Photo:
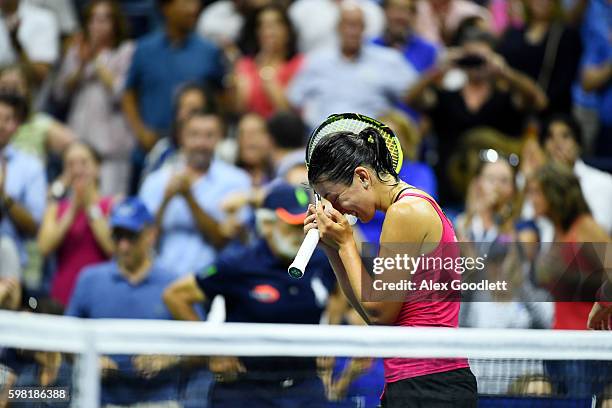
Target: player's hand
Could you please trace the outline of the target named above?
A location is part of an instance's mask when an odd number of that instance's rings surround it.
[[[317,221],[316,217],[317,218],[315,206],[309,203],[307,215],[304,221],[304,233],[306,234],[312,229],[318,229]],[[329,245],[323,241],[319,241],[319,245],[326,251],[335,251],[338,249]]]
[[[597,302],[595,302],[588,317],[587,326],[588,329],[597,330],[611,330],[610,320],[612,315],[612,307],[607,307]]]
[[[315,206],[316,224],[317,224],[321,241],[331,247],[337,250],[342,246],[352,241],[353,239],[353,231],[347,219],[338,211],[330,205],[325,206],[320,202]]]
[[[210,357],[209,364],[209,370],[215,375],[215,379],[220,382],[226,382],[235,381],[240,373],[245,373],[246,369],[237,357],[227,356],[220,356],[216,357]]]

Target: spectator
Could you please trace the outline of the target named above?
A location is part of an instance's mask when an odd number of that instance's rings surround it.
[[[181,156],[175,165],[164,167],[149,175],[144,182],[139,195],[151,213],[155,214],[160,230],[160,263],[183,275],[211,262],[214,258],[217,250],[223,247],[229,238],[224,235],[222,227],[224,217],[220,204],[230,192],[250,190],[251,184],[248,175],[235,167],[213,157],[216,145],[223,138],[223,126],[218,115],[200,112],[196,112],[183,122],[180,134]],[[244,212],[241,221],[246,219]]]
[[[196,30],[202,37],[214,41],[220,48],[227,49],[234,48],[233,52],[238,52],[235,48],[239,38],[240,33],[244,25],[246,6],[252,2],[232,0],[219,0],[205,6],[198,19]]]
[[[577,77],[578,69],[582,47],[578,33],[564,23],[559,4],[560,0],[536,0],[534,1],[525,1],[527,19],[525,28],[510,28],[499,42],[498,51],[506,60],[508,64],[515,69],[524,73],[537,82],[546,93],[550,102],[545,113],[571,112],[572,103],[572,85]]]
[[[20,125],[12,139],[13,146],[24,152],[36,156],[42,163],[48,163],[50,154],[61,155],[67,146],[75,140],[75,136],[69,128],[46,113],[32,110],[32,103],[31,86],[28,82],[26,74],[20,66],[14,65],[0,70],[0,92],[16,93],[26,100],[28,107],[28,114],[24,122]]]
[[[296,157],[298,161],[304,162],[305,154],[306,125],[298,115],[290,112],[281,112],[268,119],[267,124],[268,131],[272,139],[273,144],[272,151],[272,157],[273,165],[277,174],[284,173],[287,169],[287,165],[292,166]]]
[[[610,37],[612,30],[612,4],[603,0],[596,0],[590,2],[583,30],[583,44],[585,44],[581,77],[581,85],[587,91],[596,93],[597,97],[596,108],[600,128],[597,138],[600,155],[612,156],[612,151],[609,146],[609,142],[612,138],[612,47]]]
[[[330,114],[341,112],[359,112],[366,115],[375,116],[392,107],[407,91],[409,87],[416,79],[416,72],[402,57],[397,51],[388,49],[363,42],[365,23],[364,13],[356,3],[346,3],[342,6],[338,28],[340,39],[340,46],[308,55],[303,69],[296,77],[289,89],[288,96],[293,106],[302,110],[302,115],[309,127],[314,128]]]
[[[211,265],[176,282],[166,290],[164,297],[166,304],[176,319],[185,320],[199,320],[192,307],[219,294],[225,297],[227,312],[226,322],[319,324],[329,294],[335,284],[329,264],[319,251],[309,262],[309,274],[299,281],[289,277],[286,271],[296,254],[303,238],[303,224],[309,200],[307,192],[301,188],[279,184],[268,193],[257,215],[259,236],[252,246],[242,248],[239,252],[224,253]],[[263,406],[296,407],[300,406],[317,407],[327,407],[322,381],[318,376],[315,358],[261,357],[211,357],[210,368],[220,381],[215,383],[211,392],[212,405],[222,407]]]
[[[13,241],[18,248],[22,267],[26,265],[27,259],[25,244],[26,239],[35,236],[45,208],[45,192],[47,187],[45,175],[42,165],[36,158],[18,150],[11,144],[11,140],[19,126],[25,120],[27,113],[27,103],[22,97],[12,94],[1,93],[0,98],[0,237],[7,237]]]
[[[21,270],[18,249],[13,241],[8,237],[0,236],[0,309],[17,310],[21,302]]]
[[[537,228],[532,224],[518,219],[520,207],[516,184],[516,167],[515,156],[505,157],[487,150],[474,178],[470,184],[466,201],[466,211],[457,217],[456,222],[459,240],[466,243],[463,248],[472,252],[477,256],[487,256],[492,263],[487,265],[491,280],[495,273],[503,274],[512,287],[510,291],[491,298],[488,293],[481,293],[477,299],[466,298],[469,302],[461,311],[464,324],[473,327],[488,327],[493,325],[499,327],[549,328],[551,324],[552,316],[551,306],[542,302],[534,304],[536,294],[528,278],[531,271],[531,263],[536,256],[539,239]],[[503,301],[487,309],[483,303],[473,302],[486,300]],[[509,314],[501,312],[506,308],[512,308],[512,319],[509,319]]]
[[[302,66],[303,58],[301,54],[297,54],[296,34],[284,9],[278,5],[268,5],[257,10],[252,17],[253,23],[244,27],[253,27],[253,32],[246,31],[246,34],[256,39],[255,50],[238,60],[235,69],[236,93],[236,108],[238,112],[253,112],[267,118],[277,111],[287,110],[289,106],[285,93],[286,87]]]
[[[144,161],[144,152],[149,151],[163,134],[169,132],[172,122],[172,97],[181,84],[192,81],[220,87],[224,72],[221,51],[211,43],[199,37],[193,31],[200,5],[200,0],[160,0],[160,5],[165,21],[164,27],[144,37],[138,41],[128,73],[122,105],[127,120],[138,141],[140,148],[134,153],[133,162],[132,189],[136,187]],[[163,63],[151,63],[151,61],[163,61]]]
[[[215,112],[217,111],[213,95],[209,88],[200,85],[196,83],[186,83],[180,87],[174,99],[174,118],[171,130],[168,136],[159,140],[148,154],[146,160],[146,165],[143,177],[147,176],[152,172],[166,165],[175,164],[176,160],[179,141],[179,136],[181,125],[191,114],[198,111]]]
[[[421,142],[421,136],[416,126],[408,116],[402,112],[397,110],[391,110],[382,114],[378,119],[389,127],[399,139],[402,147],[403,155],[403,163],[398,175],[401,180],[427,193],[433,197],[437,197],[437,183],[435,174],[430,166],[424,163],[418,161],[418,153]],[[379,242],[384,218],[384,214],[377,212],[372,220],[367,223],[363,223],[359,222],[359,229],[364,236],[365,241],[371,243],[375,243]]]
[[[74,292],[65,314],[71,316],[94,319],[103,318],[146,319],[172,319],[162,300],[163,289],[178,276],[172,271],[165,269],[151,256],[155,240],[154,220],[142,202],[135,198],[129,198],[114,208],[110,220],[114,244],[116,248],[116,258],[111,261],[86,268],[80,275]],[[147,403],[151,406],[178,407],[179,357],[146,355],[139,356],[112,355],[102,357],[100,363],[103,373],[101,400],[102,404],[127,405]]]
[[[48,256],[52,253],[56,253],[56,270],[51,283],[51,297],[66,307],[69,302],[80,272],[84,267],[105,261],[113,254],[113,245],[107,219],[113,203],[113,197],[103,195],[99,190],[99,159],[91,147],[80,143],[75,143],[68,148],[64,156],[64,173],[58,182],[53,184],[50,193],[51,201],[47,207],[38,237],[38,246],[43,256]]]
[[[491,17],[487,9],[479,5],[472,1],[464,0],[417,0],[416,24],[415,29],[417,33],[427,40],[436,44],[441,45],[449,44],[454,35],[455,30],[464,19],[471,17],[479,17],[486,22],[487,27],[491,27]]]
[[[242,117],[238,125],[238,155],[237,166],[245,170],[250,174],[253,187],[258,188],[268,183],[273,178],[272,149],[272,140],[268,132],[265,120],[260,116],[256,114],[248,114]]]
[[[77,11],[74,2],[71,0],[24,0],[27,2],[50,11],[53,15],[57,23],[62,39],[65,39],[77,32],[79,28],[79,21]]]
[[[502,35],[509,27],[517,28],[523,26],[524,22],[524,0],[492,0],[488,2],[488,8],[491,14],[492,30],[497,35]]]
[[[580,157],[582,146],[581,130],[577,122],[569,115],[553,115],[544,125],[540,140],[542,146],[549,157],[554,162],[572,169],[578,179],[583,195],[594,218],[597,222],[608,234],[612,234],[612,213],[609,208],[612,201],[612,175],[587,165]]]
[[[402,53],[408,62],[420,73],[427,71],[435,64],[437,56],[437,50],[435,45],[414,32],[417,7],[417,0],[387,0],[383,3],[386,19],[386,26],[382,36],[374,39],[373,43],[383,46],[391,47],[396,49]]]
[[[298,48],[301,53],[308,53],[332,46],[336,48],[338,41],[337,28],[342,12],[342,8],[350,5],[358,7],[363,11],[364,36],[369,39],[380,36],[384,27],[384,14],[377,2],[369,0],[350,0],[345,2],[332,0],[296,0],[289,6],[289,15],[298,34]]]
[[[68,50],[61,66],[55,88],[55,93],[58,100],[70,101],[67,123],[80,139],[93,147],[102,158],[100,170],[100,189],[102,194],[126,194],[128,190],[130,154],[135,142],[122,113],[117,107],[133,51],[133,43],[124,41],[126,37],[125,22],[117,4],[109,0],[94,0],[85,10],[85,30]]]
[[[438,140],[438,152],[439,158],[437,168],[441,199],[446,205],[458,199],[453,193],[448,181],[447,168],[450,157],[457,148],[460,136],[471,128],[484,126],[493,128],[503,133],[517,138],[521,135],[526,115],[531,109],[540,110],[546,105],[546,98],[541,89],[528,77],[508,66],[501,56],[493,52],[493,39],[489,34],[477,29],[467,31],[460,43],[461,47],[448,55],[436,68],[425,74],[411,90],[407,99],[409,105],[419,108],[428,115]],[[463,86],[456,90],[446,90],[442,88],[441,80],[454,65],[465,72],[467,79]]]
[[[59,57],[60,50],[59,37],[59,28],[52,13],[23,0],[5,0],[0,3],[0,9],[2,16],[0,20],[0,67],[17,63],[23,64],[37,86],[42,83]]]
[[[600,270],[597,265],[600,260],[589,256],[587,251],[579,250],[577,246],[587,242],[609,244],[610,240],[609,236],[594,220],[583,195],[577,178],[570,169],[557,163],[549,163],[538,170],[528,184],[528,193],[533,203],[536,215],[548,217],[554,225],[555,231],[554,239],[555,243],[541,261],[536,272],[540,283],[548,286],[555,297],[555,314],[553,329],[570,330],[584,330],[590,312],[597,288],[590,290],[587,277],[595,271]],[[589,361],[547,361],[544,365],[557,393],[574,397],[588,397],[601,391],[606,384],[612,370],[611,362]],[[580,301],[589,298],[592,302]]]

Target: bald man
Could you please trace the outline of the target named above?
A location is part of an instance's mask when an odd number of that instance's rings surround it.
[[[289,87],[288,96],[290,103],[302,111],[305,122],[312,128],[332,113],[345,112],[359,112],[374,117],[396,105],[417,78],[417,73],[398,51],[364,42],[365,19],[363,10],[358,2],[346,1],[342,3],[338,25],[339,45],[307,55],[304,67]]]

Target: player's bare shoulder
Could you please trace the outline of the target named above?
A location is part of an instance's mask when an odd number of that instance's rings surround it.
[[[429,197],[433,200],[427,193],[417,189],[411,189],[410,193],[420,195],[418,196],[406,196],[396,202],[389,207],[386,213],[382,230],[381,241],[390,242],[438,242],[442,236],[443,226],[439,216],[434,207],[437,204],[431,203],[421,196]]]

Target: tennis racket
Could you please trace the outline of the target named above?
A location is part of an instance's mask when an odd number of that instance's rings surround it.
[[[395,170],[398,174],[402,166],[403,156],[400,141],[390,128],[381,122],[367,116],[355,113],[343,113],[329,116],[318,128],[313,131],[309,138],[306,151],[306,166],[309,167],[310,160],[313,152],[318,143],[327,136],[339,132],[350,132],[358,134],[365,129],[371,127],[377,130],[384,140],[391,156]],[[317,229],[310,229],[306,235],[293,263],[289,266],[288,271],[289,275],[295,278],[299,278],[303,277],[305,269],[319,241],[319,233]],[[355,217],[345,215],[352,226],[358,221]],[[321,199],[319,195],[315,193],[315,206]]]

